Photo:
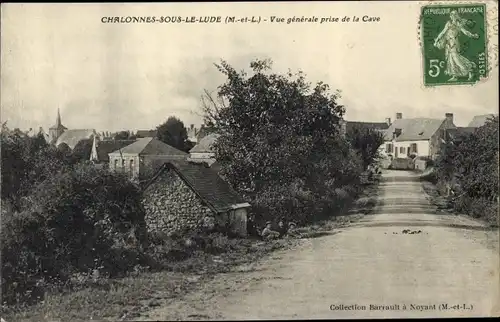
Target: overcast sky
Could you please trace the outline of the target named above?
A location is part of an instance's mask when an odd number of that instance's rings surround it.
[[[198,113],[203,89],[213,90],[225,80],[212,64],[222,58],[240,69],[247,67],[253,58],[272,58],[275,71],[303,70],[312,82],[321,80],[342,91],[348,120],[383,121],[401,111],[404,117],[443,117],[446,112],[454,112],[456,125],[466,125],[475,114],[498,113],[498,68],[491,74],[489,80],[473,86],[444,86],[426,89],[422,84],[421,53],[418,38],[418,19],[420,4],[416,2],[364,2],[278,3],[96,4],[2,4],[1,29],[1,119],[11,127],[48,129],[55,122],[56,110],[60,107],[63,124],[69,128],[94,128],[98,130],[141,129],[153,128],[169,116],[179,116],[187,124],[202,124]],[[274,15],[283,17],[298,16],[379,16],[382,21],[375,23],[273,24],[269,23],[251,24],[102,24],[101,16],[161,16],[240,15],[268,17]],[[496,0],[487,5],[497,7]]]

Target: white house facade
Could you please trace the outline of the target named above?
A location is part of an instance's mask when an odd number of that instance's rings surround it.
[[[434,159],[438,156],[441,145],[444,141],[446,129],[456,128],[453,122],[453,113],[446,113],[444,119],[417,118],[407,119],[402,119],[402,113],[397,113],[396,119],[384,133],[385,142],[379,149],[380,156],[390,159],[396,158],[419,157]]]

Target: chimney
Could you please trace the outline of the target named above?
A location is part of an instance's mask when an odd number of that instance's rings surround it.
[[[391,124],[391,118],[386,118],[386,122],[389,127]]]
[[[396,112],[396,119],[402,119],[402,113],[398,112],[397,114]]]
[[[454,118],[454,117],[453,113],[446,113],[445,115],[448,125],[449,125],[453,124]]]

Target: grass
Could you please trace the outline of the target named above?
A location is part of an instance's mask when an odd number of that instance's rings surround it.
[[[458,214],[456,209],[454,208],[453,203],[449,201],[447,197],[443,195],[443,193],[439,191],[438,187],[433,183],[425,180],[421,180],[422,184],[424,190],[430,198],[431,204],[437,206],[437,210],[441,212],[452,214]],[[499,227],[499,222],[498,213],[490,204],[482,205],[482,209],[473,203],[468,205],[468,210],[465,215],[473,218],[483,223],[492,227]],[[475,201],[479,203],[479,199]]]
[[[196,251],[187,259],[180,261],[165,261],[161,271],[137,271],[124,278],[110,279],[100,278],[73,291],[53,291],[47,290],[43,301],[31,306],[21,304],[7,307],[2,305],[2,316],[7,321],[50,321],[131,320],[152,309],[182,296],[193,290],[198,288],[217,274],[234,271],[236,267],[255,262],[267,256],[276,250],[285,249],[297,244],[300,239],[321,237],[332,233],[334,229],[348,226],[351,222],[360,218],[376,205],[374,193],[374,186],[366,186],[365,193],[353,204],[354,208],[348,215],[335,217],[306,226],[297,229],[297,236],[266,242],[249,239],[238,239],[216,238],[218,248],[223,250],[223,253],[210,254],[203,251]]]
[[[293,244],[293,240],[286,239],[269,242],[262,242],[242,239],[232,243],[238,246],[222,254],[213,255],[202,252],[197,252],[184,261],[169,263],[163,272],[140,272],[132,273],[128,277],[117,279],[100,279],[87,285],[81,289],[75,291],[57,292],[47,292],[43,301],[33,306],[19,305],[7,307],[2,307],[2,315],[6,321],[65,321],[114,320],[133,319],[154,307],[159,306],[169,300],[182,296],[216,274],[230,271],[234,266],[253,262],[278,249],[282,249]]]

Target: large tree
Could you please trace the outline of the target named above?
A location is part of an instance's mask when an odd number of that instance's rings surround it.
[[[356,182],[359,169],[359,165],[347,142],[339,132],[339,124],[345,109],[338,103],[339,93],[331,94],[328,85],[320,82],[314,86],[307,82],[303,73],[281,75],[270,72],[272,63],[270,60],[256,60],[251,63],[252,75],[237,71],[224,60],[215,66],[227,77],[227,81],[220,87],[216,97],[207,93],[203,107],[206,125],[214,129],[221,135],[214,146],[216,158],[221,164],[220,174],[238,191],[248,198],[270,218],[281,216],[291,217],[296,220],[305,220],[319,211],[318,206],[324,205],[319,201],[330,195],[329,203],[335,203],[338,190],[347,184]]]
[[[189,144],[188,139],[187,130],[183,122],[175,116],[170,116],[164,123],[160,124],[157,128],[157,136],[159,140],[180,150],[187,152],[191,146]]]
[[[366,169],[369,165],[373,163],[378,156],[378,149],[384,142],[384,138],[382,133],[376,130],[363,125],[356,125],[346,133],[349,141],[354,149],[359,153],[362,160],[364,169]]]

